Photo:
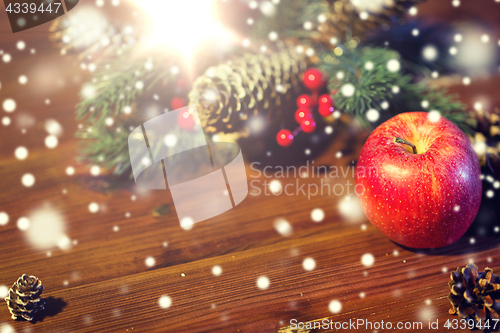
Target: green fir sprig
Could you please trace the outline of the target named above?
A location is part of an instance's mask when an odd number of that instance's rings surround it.
[[[393,114],[410,111],[437,111],[443,116],[451,120],[465,131],[469,131],[473,124],[467,116],[465,105],[459,101],[455,95],[447,94],[447,90],[434,88],[423,82],[413,82],[413,76],[405,70],[405,63],[401,58],[398,52],[386,48],[358,47],[351,47],[340,45],[333,51],[325,51],[320,56],[322,61],[320,67],[327,75],[329,79],[328,87],[330,91],[338,91],[334,96],[336,109],[356,117],[362,124],[370,126],[365,114],[368,110],[372,109]]]
[[[128,136],[131,130],[148,120],[138,107],[138,101],[146,95],[152,98],[152,90],[159,86],[164,87],[170,84],[174,84],[176,77],[176,71],[171,70],[179,60],[172,56],[165,59],[153,56],[132,58],[131,53],[126,53],[112,59],[108,59],[107,63],[98,66],[92,80],[84,85],[81,94],[81,101],[76,108],[76,118],[82,122],[81,128],[76,132],[76,137],[80,139],[81,151],[80,160],[92,164],[96,164],[113,171],[113,173],[119,175],[130,169],[130,163],[128,151]]]

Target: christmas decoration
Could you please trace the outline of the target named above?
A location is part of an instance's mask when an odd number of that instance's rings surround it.
[[[492,269],[486,267],[484,272],[478,272],[478,267],[472,263],[462,268],[458,267],[456,271],[451,271],[451,281],[448,283],[450,291],[448,298],[453,307],[449,310],[449,314],[458,314],[459,318],[473,323],[472,328],[489,329],[496,320],[500,319],[500,277],[494,274]],[[487,324],[488,320],[492,323]]]
[[[7,303],[12,319],[22,318],[28,321],[32,321],[37,312],[44,309],[44,303],[40,297],[44,289],[41,281],[34,276],[29,276],[24,273],[10,289],[8,296],[4,299]]]
[[[425,100],[426,109],[439,111],[441,115],[451,120],[463,130],[470,131],[470,125],[467,121],[467,115],[464,105],[456,100],[455,96],[447,95],[445,90],[437,90],[418,83],[411,83],[412,75],[405,74],[401,67],[401,58],[397,52],[384,48],[352,47],[348,44],[342,49],[342,53],[328,52],[321,54],[323,61],[320,67],[329,77],[329,89],[335,92],[335,108],[347,114],[354,115],[366,126],[370,126],[366,114],[368,110],[380,110],[388,111],[381,120],[385,120],[398,113],[401,108],[418,111],[422,109],[422,104]]]
[[[295,115],[295,119],[296,121],[299,125],[304,121],[312,118],[312,114],[310,110],[306,108],[300,108],[296,110]]]
[[[280,131],[279,131],[277,135],[276,139],[279,145],[283,147],[287,147],[291,145],[293,141],[294,136],[292,134],[289,130],[284,129]]]
[[[313,106],[313,102],[312,101],[311,96],[304,94],[302,95],[300,95],[297,99],[297,106],[300,108],[308,108]]]
[[[174,97],[171,101],[171,105],[170,103],[172,110],[174,110],[179,109],[187,105],[184,99],[180,97]]]
[[[259,38],[266,38],[270,29],[281,35],[292,35],[302,39],[315,41],[329,46],[336,45],[338,41],[352,39],[357,43],[369,33],[380,29],[384,29],[396,22],[404,22],[404,16],[409,8],[421,2],[421,0],[366,1],[340,0],[335,1],[315,0],[280,0],[279,14],[269,17],[264,17],[255,24],[254,37]]]
[[[331,96],[328,94],[324,94],[320,96],[318,102],[320,106],[322,105],[333,106],[333,102]]]
[[[187,75],[179,77],[179,66],[183,55],[174,51],[162,52],[138,52],[144,32],[139,26],[112,22],[107,17],[102,40],[89,38],[87,43],[69,42],[68,36],[83,22],[59,19],[53,26],[51,38],[62,51],[75,54],[86,63],[93,78],[82,88],[82,100],[77,107],[77,119],[83,123],[76,136],[82,139],[82,160],[113,170],[116,175],[128,171],[127,133],[150,118],[151,99],[171,102],[162,108],[176,109],[186,104],[196,105],[204,132],[238,140],[262,133],[270,140],[280,128],[293,126],[294,112],[288,105],[291,100],[301,107],[306,106],[324,118],[317,118],[313,125],[320,125],[326,122],[333,124],[339,118],[345,123],[350,123],[349,114],[368,127],[398,113],[401,109],[418,110],[424,101],[428,110],[436,110],[465,130],[469,129],[464,106],[443,90],[432,89],[424,84],[413,83],[413,77],[405,69],[405,64],[397,52],[384,48],[360,47],[360,43],[368,31],[384,28],[404,15],[406,10],[419,1],[413,0],[396,0],[381,6],[342,0],[333,2],[318,0],[282,0],[276,7],[277,15],[263,15],[256,18],[249,39],[243,39],[243,48],[234,46],[211,56],[204,54],[189,70],[190,74],[204,73],[192,81]],[[311,123],[293,132],[303,138],[315,128]],[[192,125],[187,118],[178,120],[189,129]],[[262,152],[266,151],[264,143],[258,145]],[[304,95],[303,86],[312,91]],[[326,82],[331,94],[325,94]]]
[[[482,187],[479,162],[470,142],[465,134],[450,121],[436,113],[409,112],[397,115],[376,128],[366,142],[361,152],[356,169],[356,181],[357,193],[365,213],[370,221],[392,240],[402,245],[414,248],[433,248],[448,245],[458,240],[469,228],[479,209]]]
[[[479,102],[475,107],[475,111],[471,112],[471,116],[470,118],[476,122],[476,132],[471,135],[470,138],[474,148],[479,157],[481,165],[489,168],[496,178],[500,178],[500,109],[497,107],[490,111],[484,109],[482,105]]]
[[[317,69],[313,68],[311,68],[306,71],[305,72],[303,76],[303,84],[309,89],[313,91],[317,91],[324,85],[325,81],[325,79],[323,73]]]
[[[334,108],[332,105],[326,104],[322,104],[318,106],[318,111],[321,116],[326,117],[333,113],[334,112]]]
[[[221,131],[227,133],[242,131],[251,115],[256,115],[267,110],[266,117],[277,117],[276,109],[281,103],[282,96],[296,87],[299,76],[305,69],[306,64],[305,57],[295,51],[294,44],[277,43],[277,51],[270,53],[247,53],[240,57],[234,59],[229,63],[209,68],[204,75],[197,78],[189,95],[190,104],[196,105],[200,118],[201,123],[207,134]]]
[[[194,128],[195,124],[194,118],[188,111],[184,111],[186,112],[179,113],[177,120],[180,127],[185,130],[191,130]]]
[[[306,120],[300,124],[301,129],[306,133],[310,133],[314,132],[314,131],[316,127],[316,122],[313,120]]]

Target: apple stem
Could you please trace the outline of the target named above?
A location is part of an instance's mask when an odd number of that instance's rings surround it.
[[[415,154],[417,154],[417,150],[415,145],[408,141],[398,137],[394,137],[394,142],[396,143],[400,143],[405,144],[411,147],[412,147],[414,155]]]

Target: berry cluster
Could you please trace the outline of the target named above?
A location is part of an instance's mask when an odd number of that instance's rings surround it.
[[[330,116],[334,111],[334,103],[330,95],[331,94],[323,94],[318,97],[320,90],[324,87],[326,80],[325,75],[317,69],[311,68],[304,73],[303,82],[304,86],[311,90],[311,94],[304,94],[299,96],[296,102],[298,108],[295,113],[295,119],[299,126],[297,129],[292,132],[286,129],[283,129],[278,132],[276,139],[279,145],[283,147],[286,147],[291,145],[295,136],[301,131],[308,133],[312,133],[316,128],[316,123],[313,114],[313,109],[317,108],[319,114],[323,117]],[[333,96],[336,92],[335,90],[332,94]]]

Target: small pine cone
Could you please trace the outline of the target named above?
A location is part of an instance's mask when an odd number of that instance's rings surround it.
[[[218,132],[229,133],[239,132],[243,137],[246,129],[244,122],[252,115],[263,114],[268,121],[276,115],[276,107],[280,105],[282,96],[288,91],[298,87],[300,80],[300,76],[306,68],[306,60],[304,55],[297,52],[293,44],[277,43],[277,50],[257,53],[246,53],[224,64],[209,68],[204,74],[196,79],[189,95],[190,104],[195,104],[203,127],[207,133],[214,133]]]
[[[472,143],[478,156],[482,166],[488,166],[497,178],[500,178],[500,109],[496,108],[491,111],[484,110],[481,108],[477,108],[471,115],[476,123],[475,132],[473,136],[470,137]]]
[[[29,276],[24,273],[9,290],[9,294],[5,299],[13,319],[23,318],[28,321],[32,321],[37,312],[44,309],[44,303],[40,297],[44,288],[41,281],[34,276]]]
[[[475,118],[477,122],[477,131],[483,134],[487,138],[492,140],[495,139],[500,139],[500,108],[495,108],[491,111],[484,110],[481,108],[477,108],[474,114]]]
[[[479,273],[476,265],[472,264],[468,264],[467,266],[451,272],[451,281],[449,282],[450,292],[448,297],[453,307],[449,310],[450,314],[458,314],[459,318],[468,320],[471,319],[478,321],[484,322],[489,319],[500,319],[500,277],[494,274],[492,269],[486,268],[484,272]]]

